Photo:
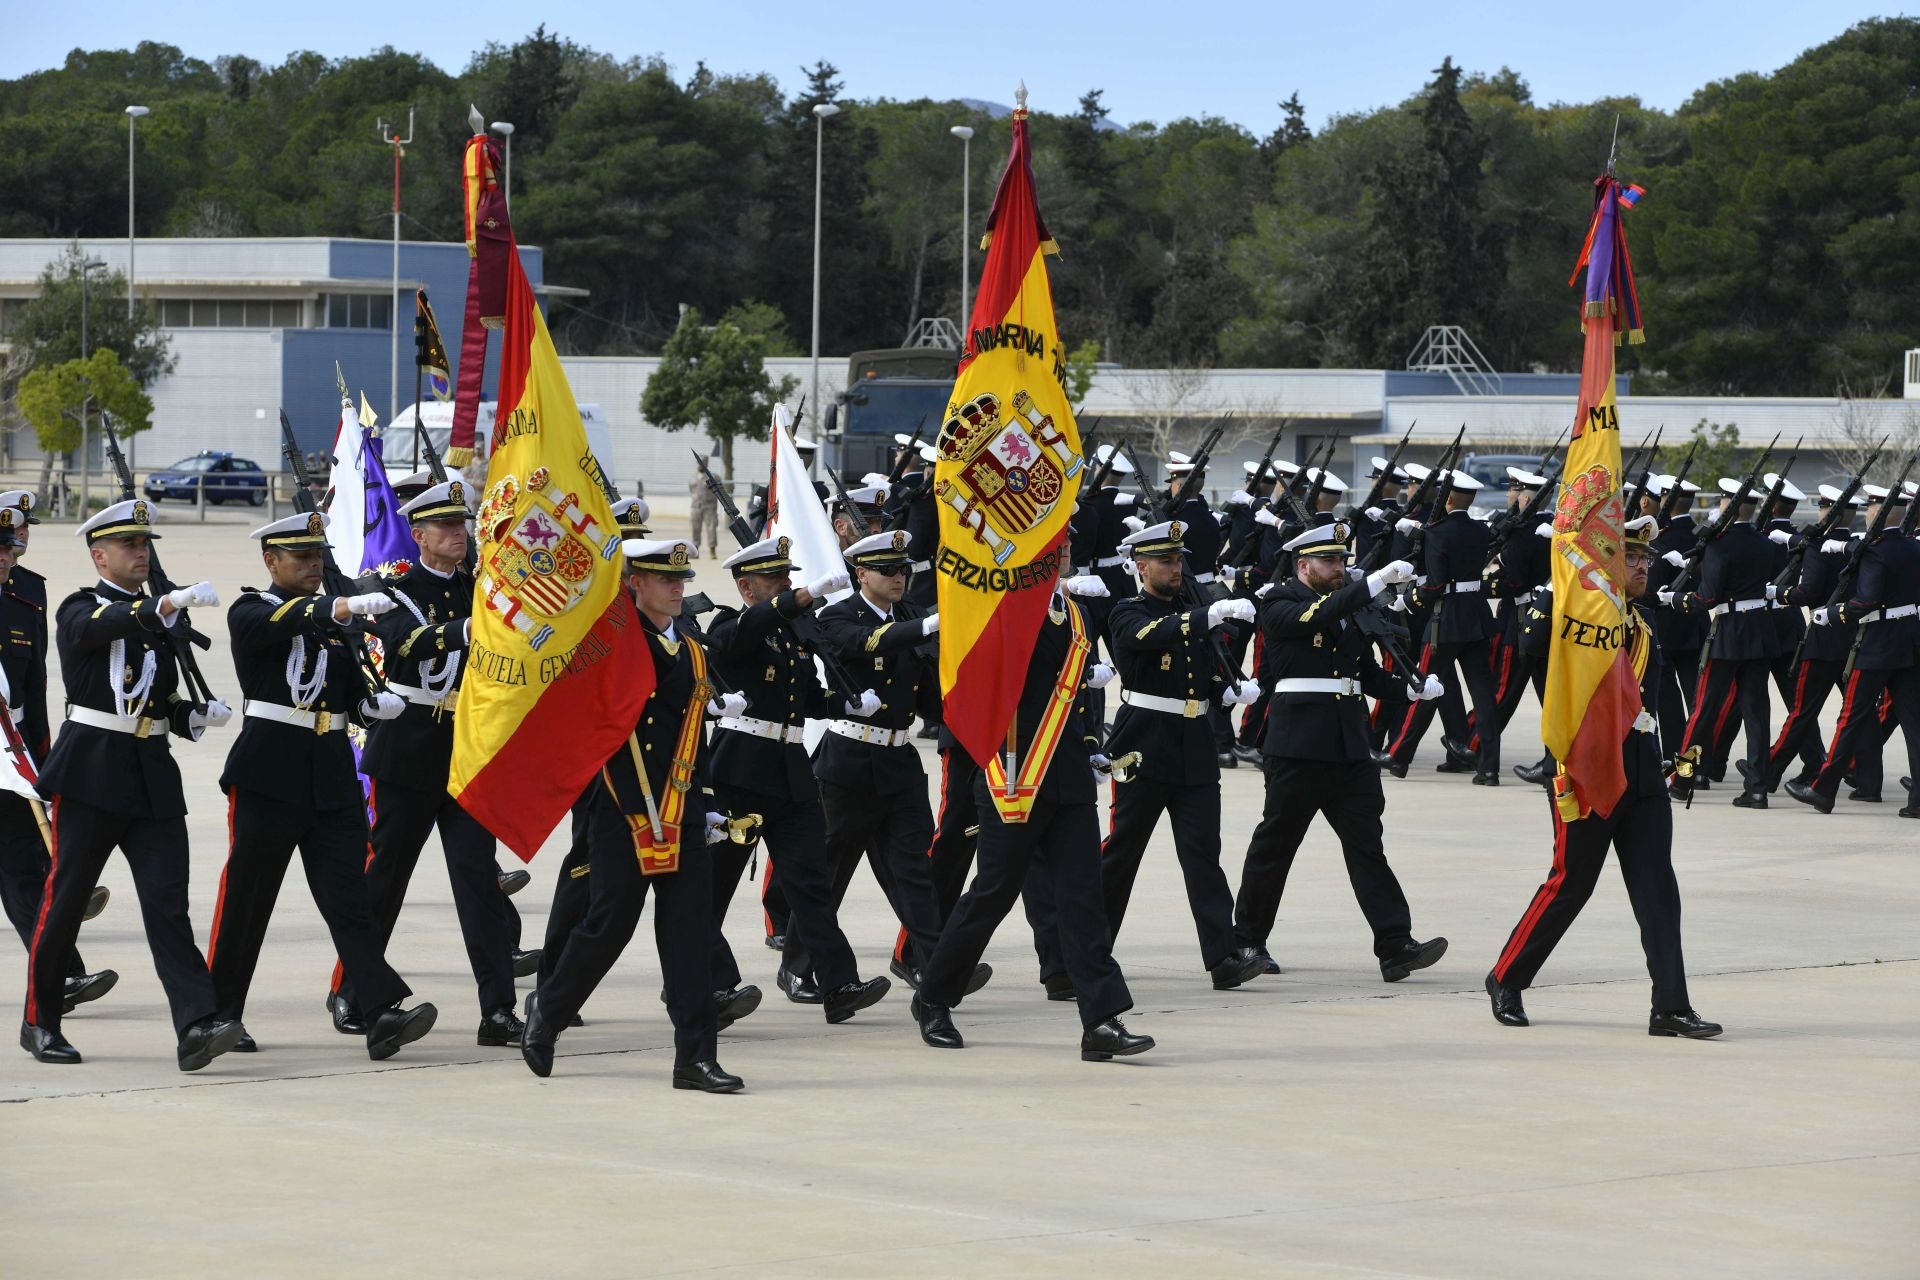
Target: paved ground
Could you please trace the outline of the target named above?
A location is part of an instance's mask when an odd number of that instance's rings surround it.
[[[1017,917],[988,953],[998,976],[956,1015],[971,1047],[941,1054],[919,1044],[901,991],[841,1028],[777,998],[722,1039],[722,1061],[749,1081],[746,1095],[716,1098],[670,1091],[671,1043],[646,930],[567,1037],[553,1078],[537,1082],[513,1053],[474,1047],[475,1008],[442,866],[424,859],[392,955],[419,994],[443,1011],[434,1035],[383,1065],[332,1031],[320,1006],[332,951],[299,877],[289,877],[248,1013],[263,1052],[184,1077],[173,1068],[171,1038],[123,862],[109,866],[114,902],[81,938],[90,962],[120,969],[121,987],[67,1021],[87,1064],[62,1070],[0,1052],[0,1271],[7,1276],[672,1275],[822,1276],[1113,1274],[1399,1276],[1913,1276],[1920,1251],[1920,1125],[1913,1096],[1920,1055],[1920,825],[1895,819],[1890,805],[1743,813],[1720,789],[1677,818],[1694,1002],[1729,1031],[1714,1043],[1649,1039],[1646,981],[1623,891],[1610,875],[1527,1001],[1535,1026],[1509,1030],[1491,1021],[1479,981],[1548,864],[1547,816],[1540,793],[1513,784],[1491,793],[1433,773],[1431,751],[1389,792],[1388,847],[1414,906],[1416,931],[1453,940],[1442,964],[1394,987],[1381,984],[1333,843],[1322,827],[1307,838],[1274,945],[1287,973],[1219,994],[1205,981],[1168,841],[1156,841],[1118,949],[1139,1006],[1129,1021],[1161,1046],[1129,1064],[1081,1064],[1072,1007],[1043,1002]],[[224,852],[217,738],[180,751],[194,805],[194,916],[205,934]],[[235,529],[173,528],[162,546],[175,577],[212,576],[225,594],[258,578]],[[882,972],[894,929],[871,879],[862,875],[843,920],[868,973]],[[1230,873],[1260,805],[1259,775],[1240,769],[1224,780]],[[68,530],[44,525],[29,561],[71,587],[84,563]],[[770,990],[774,957],[754,944],[757,916],[744,889],[729,931],[753,978]],[[537,938],[559,851],[550,845],[517,903]],[[218,656],[208,666],[217,689],[233,687]]]

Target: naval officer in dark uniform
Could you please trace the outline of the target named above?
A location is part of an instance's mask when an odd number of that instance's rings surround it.
[[[23,1048],[42,1063],[79,1063],[81,1054],[60,1034],[66,981],[79,925],[107,856],[118,847],[128,860],[159,979],[171,1006],[180,1070],[196,1071],[237,1044],[245,1033],[238,1020],[218,1018],[214,987],[188,915],[189,848],[180,771],[170,752],[169,733],[196,742],[207,728],[226,725],[232,713],[220,699],[197,703],[183,680],[170,634],[190,607],[215,607],[218,593],[204,580],[157,597],[145,595],[153,536],[149,506],[144,500],[115,503],[80,526],[100,580],[66,597],[56,613],[56,636],[67,695],[68,715],[37,782],[51,806],[55,857],[29,953],[26,1004],[20,1039]]]
[[[1174,519],[1130,535],[1121,545],[1134,559],[1140,591],[1115,605],[1109,619],[1109,634],[1122,687],[1121,705],[1103,751],[1112,758],[1139,753],[1128,782],[1114,782],[1110,831],[1102,847],[1102,883],[1107,921],[1116,941],[1148,843],[1163,812],[1168,816],[1204,963],[1216,990],[1232,989],[1264,971],[1264,962],[1235,944],[1232,891],[1220,866],[1221,780],[1209,712],[1255,699],[1259,685],[1218,669],[1209,635],[1229,619],[1251,624],[1256,610],[1250,600],[1228,599],[1182,605],[1185,522]]]
[[[1436,962],[1447,950],[1446,938],[1415,941],[1406,896],[1385,857],[1382,840],[1383,790],[1368,745],[1366,697],[1383,698],[1392,682],[1405,683],[1406,676],[1383,672],[1353,617],[1391,587],[1413,580],[1411,564],[1393,560],[1367,576],[1349,582],[1350,526],[1337,521],[1302,532],[1284,548],[1294,556],[1294,579],[1276,583],[1261,610],[1259,623],[1274,672],[1272,708],[1262,745],[1266,806],[1249,842],[1236,909],[1236,925],[1241,943],[1269,956],[1269,940],[1293,860],[1315,816],[1323,814],[1340,838],[1351,886],[1373,933],[1373,948],[1384,980],[1392,983]],[[1430,675],[1404,693],[1417,702],[1439,697],[1439,681]]]
[[[317,512],[289,516],[254,531],[271,584],[264,590],[245,589],[227,612],[236,672],[244,700],[242,720],[219,784],[228,797],[229,852],[221,880],[207,951],[220,1017],[240,1020],[280,886],[295,848],[299,849],[315,904],[370,1016],[366,1039],[369,1056],[380,1061],[427,1033],[437,1017],[432,1004],[400,1008],[410,989],[388,963],[374,922],[364,869],[369,827],[346,727],[350,718],[362,724],[394,718],[406,704],[397,694],[372,689],[342,629],[392,610],[396,602],[387,594],[321,595],[328,517]],[[235,1047],[248,1053],[258,1048],[249,1036]]]

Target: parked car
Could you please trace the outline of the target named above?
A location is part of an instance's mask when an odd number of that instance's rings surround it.
[[[145,496],[156,503],[170,498],[191,501],[203,493],[208,504],[242,500],[253,506],[263,505],[266,499],[268,479],[259,464],[224,451],[204,451],[163,470],[150,473],[144,485]]]

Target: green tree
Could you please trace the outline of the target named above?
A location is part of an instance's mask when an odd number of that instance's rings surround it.
[[[1081,412],[1096,375],[1100,354],[1099,341],[1090,338],[1071,349],[1067,356],[1066,375],[1066,389],[1069,402],[1076,416]]]
[[[123,363],[141,388],[148,387],[175,366],[166,341],[146,300],[138,300],[130,318],[124,303],[128,285],[124,272],[98,271],[82,286],[83,255],[75,244],[43,270],[37,282],[38,296],[9,307],[5,340],[13,346],[7,361],[7,378],[15,380],[36,368],[81,359],[82,310],[85,303],[88,346],[95,351],[103,347],[127,353]]]
[[[1723,476],[1742,476],[1751,466],[1751,461],[1742,462],[1742,458],[1752,453],[1751,449],[1742,449],[1738,425],[1714,423],[1703,417],[1690,430],[1690,444],[1699,446],[1689,479],[1709,494],[1714,493],[1717,478]]]
[[[699,310],[688,307],[662,352],[661,362],[648,381],[638,408],[649,422],[670,432],[697,426],[720,445],[725,476],[731,482],[735,439],[766,439],[773,407],[797,387],[798,380],[788,375],[775,383],[764,370],[769,335],[743,328],[738,316],[729,315],[710,328],[702,325]]]
[[[35,368],[20,379],[16,395],[19,410],[34,430],[43,455],[38,491],[47,493],[55,454],[64,455],[82,446],[102,409],[113,415],[116,430],[124,436],[150,428],[153,405],[136,378],[111,348],[98,347],[86,360],[74,359]]]

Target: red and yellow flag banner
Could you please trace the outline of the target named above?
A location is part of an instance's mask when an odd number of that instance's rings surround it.
[[[516,251],[505,255],[505,331],[498,401],[486,485],[476,523],[478,562],[471,640],[457,706],[449,793],[522,859],[530,859],[593,776],[624,743],[654,685],[653,666],[635,607],[622,586],[621,536],[573,396]]]
[[[1611,174],[1595,180],[1595,208],[1580,264],[1587,271],[1582,321],[1585,337],[1579,401],[1567,451],[1552,537],[1553,604],[1550,659],[1542,706],[1542,740],[1560,764],[1553,788],[1562,820],[1610,814],[1626,788],[1621,747],[1642,705],[1626,639],[1622,453],[1616,397],[1615,348],[1622,341],[1641,341],[1640,317],[1620,214],[1632,204]]]
[[[941,530],[935,564],[941,625],[940,673],[946,725],[977,763],[992,760],[1008,736],[1035,639],[1064,564],[1066,527],[1085,471],[1078,432],[1064,386],[1065,356],[1056,323],[1044,255],[1057,251],[1036,207],[1023,90],[1012,120],[1012,150],[987,223],[987,254],[946,420],[939,434],[933,480]],[[1036,726],[1016,726],[1022,744]]]

